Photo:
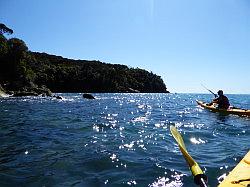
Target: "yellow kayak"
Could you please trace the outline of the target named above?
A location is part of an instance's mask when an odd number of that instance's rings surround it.
[[[250,149],[249,151],[245,156],[238,164],[229,174],[219,185],[218,187],[249,187],[250,185]]]
[[[240,109],[236,108],[222,109],[215,108],[217,107],[214,105],[209,105],[209,104],[202,101],[196,100],[197,104],[204,108],[209,110],[213,112],[217,112],[225,114],[233,114],[243,116],[249,116],[250,118],[250,110]]]

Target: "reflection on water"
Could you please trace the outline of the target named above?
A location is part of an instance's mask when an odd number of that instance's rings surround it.
[[[231,115],[223,116],[202,109],[196,106],[196,99],[207,101],[210,99],[210,95],[181,94],[95,94],[96,100],[83,100],[81,94],[58,94],[64,98],[60,101],[53,98],[26,97],[22,98],[0,98],[0,105],[0,186],[112,186],[159,186],[163,187],[178,186],[193,186],[193,180],[189,170],[169,130],[170,125],[175,125],[183,136],[187,148],[195,159],[199,162],[210,179],[210,186],[216,186],[246,152],[250,145],[248,136],[250,132],[249,119]],[[234,96],[235,100],[245,103],[245,108],[250,108],[244,97]]]
[[[216,115],[218,122],[219,123],[226,124],[226,123],[228,119],[228,115],[218,114]]]
[[[184,185],[181,180],[181,178],[185,175],[181,174],[177,174],[176,171],[171,177],[171,179],[165,177],[161,177],[157,178],[157,181],[152,183],[152,184],[148,186],[152,187],[180,187]]]

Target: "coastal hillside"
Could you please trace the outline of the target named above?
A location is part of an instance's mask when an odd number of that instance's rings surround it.
[[[110,64],[98,61],[77,60],[69,59],[49,54],[29,51],[27,45],[21,39],[15,38],[7,39],[3,34],[8,31],[2,29],[0,35],[0,83],[5,90],[15,92],[27,92],[27,95],[40,94],[46,92],[46,95],[51,95],[50,90],[53,92],[119,92],[164,93],[168,92],[165,84],[160,76],[142,69],[136,68],[130,68],[124,65],[114,64]]]
[[[36,73],[35,82],[39,85],[45,85],[49,87],[53,92],[166,92],[166,87],[161,77],[154,74],[145,70],[137,68],[128,68],[126,65],[112,64],[105,63],[98,61],[74,60],[65,58],[59,56],[51,55],[44,53],[31,52],[31,53],[35,60],[31,65],[31,69]]]

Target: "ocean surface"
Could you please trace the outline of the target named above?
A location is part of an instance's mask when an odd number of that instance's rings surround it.
[[[205,110],[197,106],[195,100],[209,101],[214,97],[210,94],[92,94],[96,97],[95,101],[83,99],[81,94],[59,94],[63,99],[36,97],[10,98],[0,98],[0,186],[46,186],[109,187],[174,187],[179,186],[190,187],[194,186],[193,178],[181,153],[169,129],[171,125],[175,125],[182,135],[189,152],[205,172],[209,179],[209,186],[215,187],[242,158],[250,148],[250,118],[231,115],[222,115]],[[234,106],[245,108],[250,108],[250,95],[227,95]]]

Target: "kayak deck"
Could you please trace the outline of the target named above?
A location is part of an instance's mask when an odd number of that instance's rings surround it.
[[[244,116],[249,116],[250,118],[250,110],[232,108],[226,109],[221,109],[215,108],[217,107],[213,105],[209,105],[209,104],[202,101],[196,100],[197,104],[204,108],[214,112],[217,112],[225,114],[232,114]]]
[[[250,150],[238,164],[229,174],[219,185],[218,187],[246,187],[250,186]]]

